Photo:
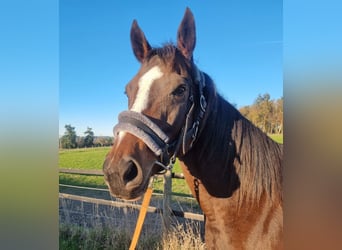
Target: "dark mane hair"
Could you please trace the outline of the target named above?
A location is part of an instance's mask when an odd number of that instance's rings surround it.
[[[148,61],[154,56],[158,55],[157,56],[164,60],[164,62],[165,62],[175,57],[175,54],[177,50],[173,43],[167,43],[160,47],[152,48],[148,53],[146,59]]]
[[[212,167],[209,172],[207,169],[200,169],[197,171],[204,171],[208,177],[207,188],[210,194],[220,197],[226,197],[231,194],[239,187],[240,204],[244,201],[260,201],[263,195],[268,195],[272,201],[282,200],[281,184],[282,182],[282,146],[272,140],[258,128],[254,126],[251,122],[241,115],[239,111],[218,94],[211,78],[205,74],[206,85],[205,94],[208,101],[208,113],[203,126],[201,134],[193,150],[197,150],[198,161],[208,168]],[[214,188],[219,178],[224,178],[223,183],[227,183],[226,190],[218,190]],[[213,170],[215,164],[216,170]],[[197,173],[192,173],[196,176]]]
[[[260,201],[263,194],[268,195],[272,201],[282,201],[282,163],[283,147],[271,139],[258,128],[254,126],[251,122],[241,115],[241,118],[236,121],[233,130],[233,135],[236,147],[237,147],[236,152],[238,159],[236,166],[242,183],[240,191],[242,197],[252,200]]]
[[[167,43],[162,46],[163,47],[152,48],[147,55],[146,60],[149,61],[155,56],[157,56],[161,59],[163,63],[170,66],[172,70],[177,72],[181,72],[181,68],[183,68],[189,71],[191,68],[191,62],[186,59],[176,46],[172,43]]]

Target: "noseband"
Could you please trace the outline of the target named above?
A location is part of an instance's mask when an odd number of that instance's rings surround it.
[[[197,67],[193,64],[195,71],[195,84],[198,88],[199,92],[199,100],[200,108],[197,117],[193,119],[195,108],[193,93],[190,94],[189,100],[192,104],[187,114],[185,123],[182,128],[178,138],[171,142],[169,137],[152,121],[148,117],[141,113],[133,111],[124,111],[119,114],[118,123],[114,128],[114,136],[117,136],[121,132],[127,132],[135,136],[144,142],[147,146],[160,160],[155,162],[155,164],[160,166],[166,170],[171,170],[181,148],[182,152],[184,156],[192,147],[197,137],[201,121],[203,118],[206,111],[207,102],[203,94],[203,90],[205,86],[205,80],[203,72],[199,71]]]

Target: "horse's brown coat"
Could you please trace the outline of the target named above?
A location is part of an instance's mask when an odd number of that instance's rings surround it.
[[[194,197],[196,197],[205,215],[205,241],[208,249],[283,249],[282,168],[282,146],[274,142],[246,119],[217,93],[213,82],[208,75],[204,74],[205,82],[204,95],[207,101],[207,109],[199,128],[199,133],[192,148],[186,147],[186,152],[177,152],[187,182]],[[196,40],[194,17],[188,8],[178,31],[177,46],[169,44],[161,48],[151,48],[136,21],[132,22],[131,39],[134,54],[142,64],[138,73],[126,87],[130,109],[136,97],[139,79],[148,70],[157,65],[163,73],[162,77],[155,80],[149,93],[147,108],[141,112],[152,120],[174,141],[179,137],[190,107],[189,99],[192,94],[197,108],[199,110],[199,94],[198,87],[194,82],[195,66],[192,59]],[[128,134],[115,141],[112,150],[108,155],[103,167],[106,181],[112,194],[127,199],[134,199],[142,195],[147,186],[149,178],[160,169],[154,164],[156,157],[142,141]],[[194,113],[194,120],[199,111]]]

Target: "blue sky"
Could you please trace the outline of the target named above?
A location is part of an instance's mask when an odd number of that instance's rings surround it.
[[[66,123],[75,127],[78,135],[83,135],[87,127],[91,127],[96,135],[112,135],[112,129],[116,122],[118,113],[127,108],[127,101],[124,92],[124,87],[139,69],[139,64],[135,58],[130,46],[129,33],[133,19],[137,19],[140,26],[152,46],[159,46],[166,42],[175,41],[177,30],[184,13],[186,6],[190,7],[195,17],[197,37],[194,59],[200,69],[212,77],[220,93],[230,102],[239,107],[252,104],[258,94],[269,93],[274,100],[283,96],[282,53],[282,1],[174,1],[165,5],[160,1],[124,1],[60,0],[59,5],[59,68],[60,72],[59,97],[59,135],[64,135]]]
[[[248,4],[241,0],[205,1],[169,1],[167,6],[161,1],[154,1],[148,6],[138,6],[139,2],[147,4],[152,1],[92,0],[97,6],[87,5],[88,0],[0,0],[0,28],[1,32],[0,49],[0,174],[3,187],[0,221],[8,225],[5,233],[0,234],[0,242],[19,249],[58,249],[58,201],[55,197],[58,191],[58,118],[63,135],[65,124],[73,124],[80,135],[86,130],[86,126],[91,126],[97,134],[112,134],[112,127],[116,121],[117,113],[126,107],[123,88],[139,67],[129,47],[129,30],[133,18],[137,18],[151,43],[157,45],[174,38],[186,5],[190,6],[196,18],[198,37],[195,59],[201,69],[210,74],[225,97],[239,106],[252,103],[258,93],[269,92],[274,99],[282,94],[282,68],[281,47],[284,51],[286,143],[287,148],[293,148],[305,142],[306,146],[295,151],[295,155],[287,152],[285,162],[287,167],[301,155],[305,164],[305,157],[317,151],[321,160],[329,157],[328,165],[323,163],[323,171],[311,163],[316,159],[309,159],[307,166],[313,166],[314,173],[326,177],[335,176],[326,180],[340,180],[336,170],[340,163],[340,129],[342,62],[342,38],[341,34],[342,2],[336,0],[306,1],[284,0],[284,45],[278,43],[282,40],[281,11],[282,2],[250,0]],[[327,211],[330,216],[327,221],[341,221],[340,216],[332,216],[334,211]],[[14,183],[26,188],[9,189]],[[303,183],[313,181],[309,174]],[[68,11],[66,3],[73,4]],[[329,191],[336,190],[328,185]]]

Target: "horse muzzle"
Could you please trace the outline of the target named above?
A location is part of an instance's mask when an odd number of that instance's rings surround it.
[[[106,183],[110,191],[111,195],[121,199],[130,200],[138,198],[143,194],[147,186],[144,182],[148,183],[148,181],[144,181],[143,171],[141,166],[134,159],[126,157],[122,158],[119,162],[113,165],[113,159],[108,155],[103,165],[103,169],[104,177]]]

